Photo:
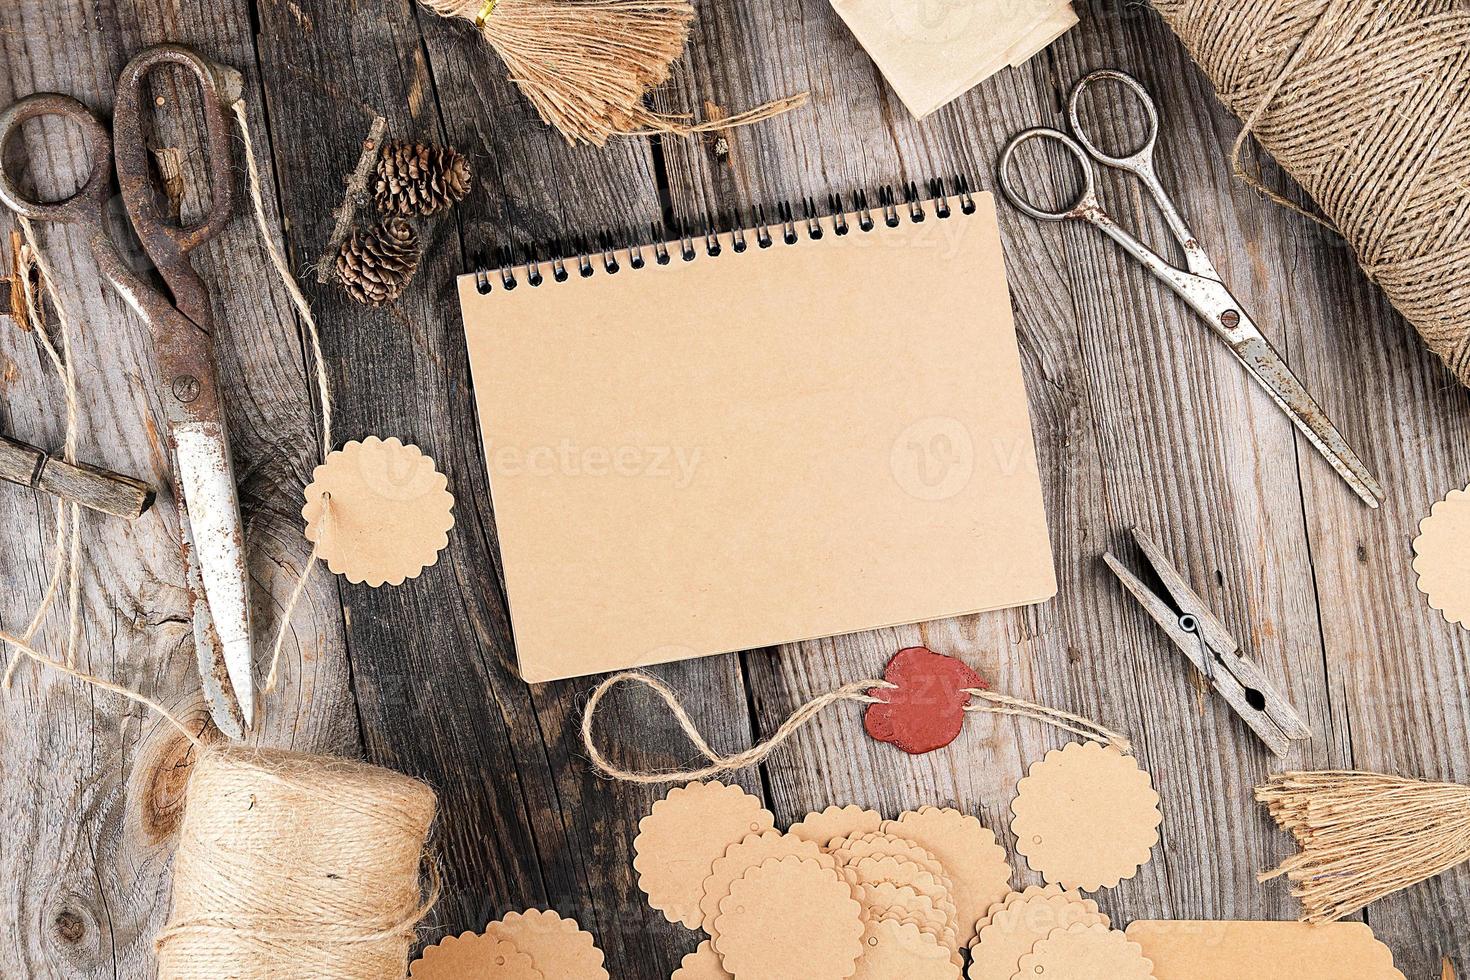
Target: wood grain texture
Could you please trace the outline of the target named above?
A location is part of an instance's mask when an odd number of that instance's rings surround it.
[[[395,434],[433,455],[457,495],[456,530],[440,563],[398,589],[373,590],[313,574],[259,741],[360,755],[428,780],[442,797],[435,849],[447,886],[425,938],[476,928],[514,908],[555,906],[595,932],[616,978],[665,978],[699,938],[646,907],[630,866],[637,822],[661,791],[611,784],[590,774],[575,731],[588,681],[527,687],[518,680],[453,277],[471,266],[540,260],[609,237],[647,239],[665,220],[697,227],[786,201],[964,173],[987,190],[999,146],[1022,126],[1060,123],[1067,87],[1087,69],[1113,64],[1137,73],[1162,104],[1161,173],[1226,278],[1391,492],[1382,512],[1367,512],[1189,312],[1091,229],[1041,226],[1000,205],[1015,312],[1061,586],[1059,598],[1036,607],[659,667],[717,748],[744,748],[807,697],[878,670],[897,647],[918,642],[961,656],[1004,691],[1085,714],[1132,735],[1164,798],[1164,847],[1137,877],[1103,898],[1115,917],[1291,917],[1295,908],[1282,887],[1253,880],[1289,848],[1250,800],[1268,758],[1225,705],[1201,696],[1181,659],[1100,564],[1104,549],[1137,563],[1126,528],[1144,525],[1307,718],[1316,735],[1286,761],[1300,768],[1352,765],[1470,782],[1467,635],[1432,612],[1415,589],[1408,545],[1433,500],[1470,479],[1470,403],[1335,242],[1231,179],[1225,153],[1238,128],[1155,15],[1142,5],[1082,4],[1083,25],[1023,68],[1004,72],[923,123],[909,117],[824,0],[702,2],[691,48],[655,104],[666,111],[733,110],[808,88],[812,103],[771,123],[696,140],[620,141],[603,150],[571,147],[540,124],[467,23],[441,20],[407,0],[93,0],[58,11],[43,0],[17,0],[0,10],[0,102],[37,90],[69,91],[105,113],[117,71],[141,46],[181,40],[243,70],[271,220],[319,315],[337,412],[336,441]],[[167,913],[168,855],[188,759],[164,725],[120,701],[29,670],[0,708],[1,976],[151,977],[151,935]],[[198,261],[215,294],[261,636],[269,636],[308,549],[300,533],[300,494],[321,451],[302,332],[244,219]],[[886,809],[951,801],[974,811],[1009,844],[1008,809],[1017,777],[1063,738],[1025,722],[977,716],[949,749],[914,759],[863,737],[857,709],[836,707],[742,781],[786,823],[835,801]],[[434,227],[419,280],[396,307],[368,312],[307,274],[322,257],[342,190],[373,116],[387,118],[389,136],[445,141],[469,154],[477,175],[470,200]],[[134,525],[86,517],[84,665],[153,694],[202,721],[170,493]],[[44,241],[77,315],[77,364],[87,377],[81,457],[166,487],[169,477],[147,332],[99,282],[80,235],[46,228]],[[1462,870],[1373,906],[1367,914],[1408,976],[1426,976],[1442,955],[1470,958],[1470,873]],[[54,510],[38,493],[0,485],[0,626],[22,627],[45,587]],[[51,450],[62,442],[61,388],[33,340],[0,318],[0,431]],[[694,754],[649,698],[618,694],[597,734],[623,762],[674,766]],[[163,76],[152,140],[181,165],[175,200],[185,216],[206,198],[188,137],[189,92]],[[74,133],[37,125],[18,148],[52,196],[86,163]],[[1101,190],[1119,218],[1161,244],[1168,233],[1136,187],[1107,176]],[[56,651],[65,627],[53,613],[39,639]]]

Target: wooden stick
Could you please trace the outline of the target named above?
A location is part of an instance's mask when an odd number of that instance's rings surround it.
[[[375,116],[358,162],[347,183],[344,198],[335,213],[336,222],[331,236],[317,264],[317,281],[322,284],[327,283],[333,273],[336,256],[342,243],[355,222],[357,212],[368,201],[368,180],[376,165],[379,153],[387,127],[386,118]]]
[[[30,445],[0,436],[0,479],[46,492],[82,506],[132,521],[151,508],[155,496],[151,487],[138,480],[84,464],[70,464]]]

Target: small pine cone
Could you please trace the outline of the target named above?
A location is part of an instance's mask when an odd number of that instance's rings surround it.
[[[338,276],[346,292],[359,303],[376,307],[395,300],[410,281],[416,270],[420,255],[419,236],[410,223],[403,218],[389,218],[370,228],[354,230],[340,248],[335,264]]]
[[[408,216],[427,216],[447,208],[463,199],[470,189],[472,177],[469,165],[465,157],[452,148],[404,141],[391,141],[385,144],[378,162],[374,190],[376,206],[381,213]]]

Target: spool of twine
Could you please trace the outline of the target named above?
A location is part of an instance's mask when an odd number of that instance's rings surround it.
[[[1154,0],[1154,4],[1215,84],[1224,103],[1247,123],[1233,150],[1236,172],[1280,203],[1296,207],[1245,174],[1238,161],[1242,141],[1250,133],[1311,196],[1355,252],[1364,270],[1463,384],[1470,385],[1470,153],[1470,6],[1459,0]]]
[[[423,894],[421,872],[424,845],[435,813],[435,793],[420,781],[362,762],[231,745],[201,749],[194,764],[174,862],[173,907],[169,922],[156,939],[160,980],[262,980],[287,976],[323,980],[395,979],[405,977],[416,926],[435,898]]]

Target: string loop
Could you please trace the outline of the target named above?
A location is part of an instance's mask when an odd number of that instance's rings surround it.
[[[792,712],[771,737],[741,752],[725,755],[713,750],[673,690],[657,678],[640,671],[624,671],[609,677],[592,690],[583,712],[580,736],[589,759],[603,775],[625,782],[649,784],[698,780],[758,764],[829,706],[842,702],[869,704],[887,703],[869,691],[897,689],[898,685],[884,680],[863,679],[810,699]],[[617,685],[639,683],[660,697],[688,740],[709,765],[690,769],[629,770],[613,764],[597,746],[593,737],[594,718],[604,697]],[[966,693],[984,703],[965,705],[964,711],[1025,717],[1117,748],[1127,754],[1133,749],[1125,737],[1081,716],[982,689],[964,689]]]

